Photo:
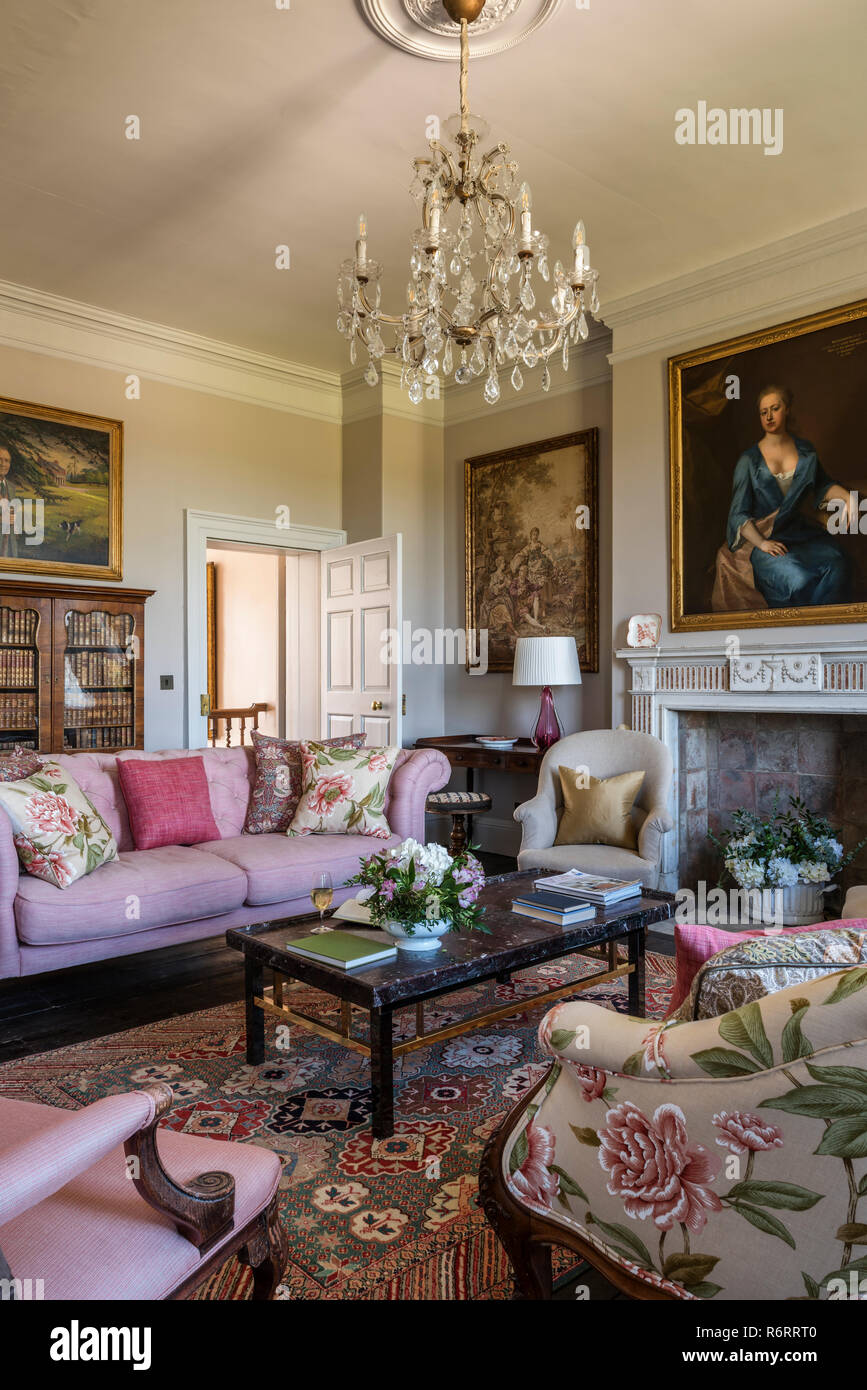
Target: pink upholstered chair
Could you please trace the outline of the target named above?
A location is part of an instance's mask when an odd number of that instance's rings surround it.
[[[171,1088],[159,1083],[139,1091],[111,1096],[75,1112],[10,1099],[0,1101],[0,1272],[5,1261],[17,1290],[29,1280],[47,1300],[153,1300],[186,1298],[233,1254],[253,1269],[253,1298],[271,1298],[285,1266],[285,1243],[276,1211],[281,1165],[275,1153],[252,1144],[218,1141],[161,1129],[157,1138],[157,1122],[171,1105]]]

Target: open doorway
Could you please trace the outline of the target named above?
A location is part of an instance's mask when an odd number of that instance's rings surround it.
[[[264,703],[259,728],[291,738],[307,739],[364,732],[371,746],[402,743],[402,605],[401,537],[397,535],[346,545],[346,532],[189,510],[185,514],[186,546],[186,747],[201,748],[207,743],[209,699],[216,693],[218,708],[237,694],[240,709]],[[238,572],[221,620],[210,624],[215,634],[210,663],[208,654],[209,574],[214,574],[215,612],[219,608],[220,565]],[[232,578],[224,574],[224,593]]]
[[[257,707],[257,727],[261,733],[284,738],[316,737],[319,733],[320,709],[319,645],[320,621],[320,554],[228,541],[210,541],[206,553],[208,573],[208,695],[211,709],[230,712]],[[240,716],[234,720],[232,743],[250,742],[251,722],[242,727]],[[218,742],[225,742],[229,716],[216,722]]]

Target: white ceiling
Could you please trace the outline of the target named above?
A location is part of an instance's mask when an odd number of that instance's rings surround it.
[[[0,153],[3,175],[0,278],[326,369],[346,369],[346,346],[334,331],[336,267],[351,250],[358,211],[369,216],[371,254],[387,264],[386,295],[401,310],[415,206],[408,195],[412,155],[424,153],[426,116],[448,116],[457,106],[457,68],[408,56],[373,35],[352,0],[293,0],[286,11],[271,0],[3,0],[0,15]],[[566,1],[550,24],[517,48],[471,66],[471,103],[492,125],[492,140],[507,140],[534,190],[535,222],[551,235],[553,255],[565,256],[576,216],[584,217],[604,302],[856,210],[866,204],[864,134],[867,123],[867,24],[862,0],[591,0],[587,11]],[[785,149],[776,159],[750,147],[680,147],[674,141],[674,111],[702,100],[711,105],[784,108]],[[292,248],[292,271],[274,269],[274,248],[284,242]],[[124,139],[124,119],[133,113],[142,119],[141,141]]]

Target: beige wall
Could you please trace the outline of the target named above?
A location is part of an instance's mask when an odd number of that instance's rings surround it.
[[[464,459],[594,427],[599,429],[599,516],[594,519],[599,531],[600,653],[598,674],[586,673],[581,687],[556,690],[555,702],[566,733],[609,725],[611,664],[611,402],[609,385],[601,384],[546,398],[539,402],[514,405],[510,387],[499,405],[481,417],[445,426],[445,624],[455,627],[465,624],[465,562]],[[539,709],[539,692],[513,687],[509,672],[472,676],[462,668],[449,667],[445,672],[444,728],[451,733],[503,732],[515,736],[529,736]],[[475,829],[485,846],[513,853],[521,837],[511,818],[515,803],[535,794],[532,778],[477,774],[475,787],[494,795],[492,815],[480,819]],[[463,773],[453,780],[456,787],[465,785]]]
[[[667,647],[685,648],[719,641],[722,650],[727,632],[670,633],[670,565],[668,400],[667,363],[670,356],[792,320],[800,316],[854,300],[867,284],[867,247],[860,240],[791,268],[783,257],[768,260],[762,280],[708,274],[706,294],[691,292],[667,302],[658,298],[653,316],[635,309],[626,314],[621,328],[614,314],[613,393],[613,519],[612,616],[615,648],[624,647],[628,617],[637,612],[659,612],[663,617],[663,641]],[[749,629],[748,638],[787,646],[814,641],[850,640],[864,637],[864,624]],[[630,719],[626,664],[616,660],[612,688],[612,723]],[[719,530],[725,521],[715,517],[711,523]],[[696,517],[693,524],[707,524],[708,519]]]
[[[141,400],[128,402],[124,395],[124,374],[52,356],[0,346],[0,379],[4,396],[125,420],[124,532],[124,583],[157,590],[146,609],[145,742],[148,749],[183,746],[185,705],[184,598],[184,508],[257,518],[274,516],[278,506],[290,505],[293,522],[334,528],[340,526],[341,433],[339,425],[145,379],[141,383]],[[174,675],[174,691],[160,692],[159,675]]]

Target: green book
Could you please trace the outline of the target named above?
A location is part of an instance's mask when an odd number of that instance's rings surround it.
[[[333,931],[285,942],[285,949],[290,952],[341,969],[351,969],[373,963],[381,963],[397,958],[397,948],[389,944],[377,945],[373,940],[346,932]]]

